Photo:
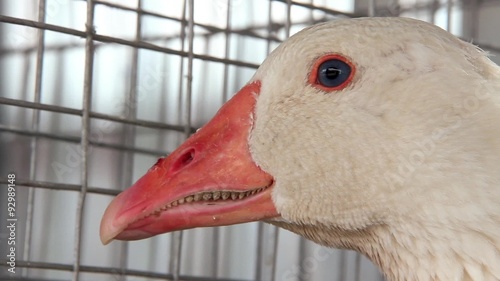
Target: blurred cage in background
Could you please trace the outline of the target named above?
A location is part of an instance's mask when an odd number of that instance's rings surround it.
[[[207,121],[228,98],[246,83],[269,52],[290,35],[311,24],[340,18],[368,16],[402,16],[418,18],[434,23],[490,52],[496,62],[500,62],[500,1],[474,0],[347,0],[343,1],[227,0],[197,1],[127,0],[2,0],[0,4],[0,181],[0,221],[0,280],[7,280],[339,280],[384,280],[377,269],[365,258],[353,252],[320,247],[289,232],[261,223],[183,231],[134,242],[114,242],[107,246],[101,245],[98,235],[102,213],[113,197],[140,177],[159,157],[172,151],[188,136]],[[6,220],[8,173],[16,174],[16,274],[9,274]]]

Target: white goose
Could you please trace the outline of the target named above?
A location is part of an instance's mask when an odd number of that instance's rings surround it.
[[[105,244],[114,239],[140,239],[170,231],[195,227],[223,225],[259,220],[264,220],[302,235],[322,245],[357,250],[375,262],[390,280],[500,280],[500,69],[475,47],[428,23],[404,18],[366,18],[328,22],[305,29],[281,44],[263,63],[249,83],[226,104],[209,123],[166,158],[162,158],[132,187],[115,198],[106,211],[101,224],[101,239]]]

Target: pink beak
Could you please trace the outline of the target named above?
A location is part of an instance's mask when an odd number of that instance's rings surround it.
[[[260,82],[258,81],[247,85],[220,109],[214,118],[166,158],[162,158],[141,178],[131,187],[118,195],[107,208],[101,221],[100,232],[101,241],[106,244],[114,239],[125,240],[141,239],[167,232],[197,227],[226,225],[267,219],[279,216],[272,201],[271,194],[273,182],[272,176],[261,170],[254,162],[249,151],[248,138],[253,125],[253,114],[257,97],[260,91]]]

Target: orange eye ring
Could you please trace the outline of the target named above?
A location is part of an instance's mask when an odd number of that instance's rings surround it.
[[[327,92],[341,90],[350,84],[355,74],[355,66],[346,57],[336,54],[328,54],[319,58],[314,64],[309,76],[309,83],[313,86]]]

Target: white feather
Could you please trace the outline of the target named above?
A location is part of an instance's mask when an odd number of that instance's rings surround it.
[[[371,18],[367,19],[339,20],[306,28],[278,47],[260,67],[252,80],[261,80],[262,86],[257,102],[254,125],[249,142],[255,162],[275,177],[273,199],[282,219],[273,223],[296,232],[324,245],[358,250],[376,262],[390,280],[500,280],[500,69],[476,47],[460,40],[439,28],[423,22],[401,18]],[[327,93],[308,85],[308,77],[315,60],[327,53],[340,54],[350,59],[356,67],[356,74],[350,85],[343,90]]]

